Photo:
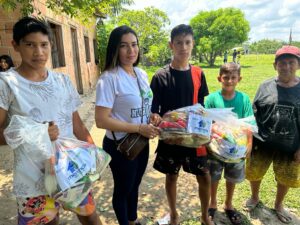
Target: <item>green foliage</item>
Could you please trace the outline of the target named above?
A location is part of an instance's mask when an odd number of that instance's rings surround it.
[[[275,40],[264,39],[260,40],[251,44],[250,46],[250,50],[252,53],[269,54],[274,54],[276,51],[278,49],[284,45],[284,42],[280,40]]]
[[[220,55],[227,50],[241,44],[248,39],[248,34],[250,30],[249,22],[245,18],[244,14],[240,9],[230,8],[221,8],[221,9],[210,11],[202,11],[197,15],[191,19],[190,24],[194,31],[194,35],[196,42],[196,47],[199,58],[201,53],[202,54],[210,66],[214,65],[215,60],[218,55]]]
[[[167,41],[165,42],[155,44],[157,45],[152,45],[149,47],[149,51],[144,55],[147,61],[150,65],[156,66],[160,66],[166,64],[170,58],[171,54],[170,48],[168,46]]]
[[[292,41],[291,45],[298,46],[296,47],[300,48],[300,41]]]
[[[74,0],[70,0],[66,1],[62,0],[46,0],[47,7],[56,12],[62,12],[72,17],[75,17],[83,21],[87,22],[91,20],[95,14],[101,16],[112,15],[118,13],[121,9],[123,4],[131,4],[133,0]],[[31,14],[35,10],[34,5],[34,0],[0,0],[1,7],[5,10],[12,11],[16,9],[18,5],[20,5],[23,16]]]
[[[101,71],[103,71],[105,64],[106,50],[109,37],[110,33],[113,29],[113,24],[107,23],[108,24],[98,23],[96,27],[97,37],[98,54],[100,59],[100,63],[99,64]]]
[[[140,48],[142,59],[142,64],[162,65],[170,56],[169,51],[167,47],[168,43],[168,35],[164,29],[167,25],[171,23],[165,12],[153,7],[148,7],[143,10],[129,10],[121,12],[119,16],[115,18],[113,22],[117,25],[127,25],[134,29],[138,36],[139,40]]]

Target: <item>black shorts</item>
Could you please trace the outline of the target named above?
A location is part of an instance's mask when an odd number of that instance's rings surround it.
[[[186,156],[182,157],[166,155],[167,154],[162,154],[158,152],[155,159],[153,167],[158,171],[165,174],[174,174],[174,175],[179,173],[181,166],[182,166],[184,171],[191,174],[203,176],[207,174],[209,174],[209,168],[207,162],[207,157],[205,156],[198,157],[196,156]]]

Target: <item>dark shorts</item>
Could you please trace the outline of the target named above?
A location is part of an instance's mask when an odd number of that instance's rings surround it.
[[[181,166],[182,166],[184,171],[195,175],[206,176],[204,175],[209,174],[209,170],[207,162],[207,157],[205,156],[198,157],[196,156],[185,156],[183,157],[166,155],[159,152],[158,152],[156,156],[156,158],[153,167],[158,171],[165,174],[178,174],[180,170]]]

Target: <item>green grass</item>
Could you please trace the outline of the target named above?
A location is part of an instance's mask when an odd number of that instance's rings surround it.
[[[238,84],[237,89],[248,94],[252,100],[260,83],[263,81],[276,75],[276,72],[273,67],[274,55],[243,55],[240,62],[242,67],[241,71],[242,81]],[[276,191],[276,183],[271,166],[263,180],[260,193],[261,201],[268,207],[273,208]],[[220,85],[217,80],[218,71],[221,64],[221,58],[217,58],[215,67],[211,68],[206,65],[208,64],[200,64],[206,76],[208,86],[210,92],[220,89]],[[240,211],[244,202],[250,195],[250,190],[248,182],[246,181],[237,186],[234,197],[234,206]],[[296,189],[291,189],[287,195],[285,201],[285,203],[288,208],[292,208],[295,213],[300,217],[300,203],[299,205],[300,188]],[[225,183],[223,178],[219,186],[218,193],[219,204],[220,206],[225,198]],[[150,80],[159,67],[148,67],[144,68],[147,72]],[[196,224],[196,223],[192,221],[183,224],[189,225]],[[298,75],[300,75],[300,71],[298,71]]]
[[[276,72],[273,67],[274,55],[243,55],[241,58],[241,73],[242,79],[240,83],[238,84],[237,89],[244,92],[248,94],[253,101],[255,94],[258,87],[261,82],[276,75]],[[198,64],[200,63],[192,63],[200,66],[203,70],[205,74],[209,88],[209,91],[212,92],[220,89],[220,85],[218,81],[217,82],[217,77],[219,72],[219,68],[222,62],[222,58],[217,58],[216,62],[214,67],[209,67],[204,63]],[[145,69],[148,74],[149,79],[151,82],[152,77],[159,68],[160,67],[145,67]],[[300,75],[300,70],[297,74]]]

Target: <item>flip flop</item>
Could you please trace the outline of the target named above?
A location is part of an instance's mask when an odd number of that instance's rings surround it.
[[[240,213],[235,209],[231,210],[232,209],[224,209],[225,213],[233,225],[241,225],[242,223],[242,218]]]
[[[275,212],[279,220],[283,223],[288,224],[292,222],[292,218],[290,213],[286,210],[285,209],[281,210],[278,210],[274,209]]]
[[[208,211],[209,218],[210,216],[213,221],[215,213],[217,210],[217,208],[209,208]]]
[[[245,203],[244,205],[244,209],[249,212],[253,211],[258,205],[260,202],[259,200],[257,203],[254,203],[250,200],[252,199],[248,199]]]

